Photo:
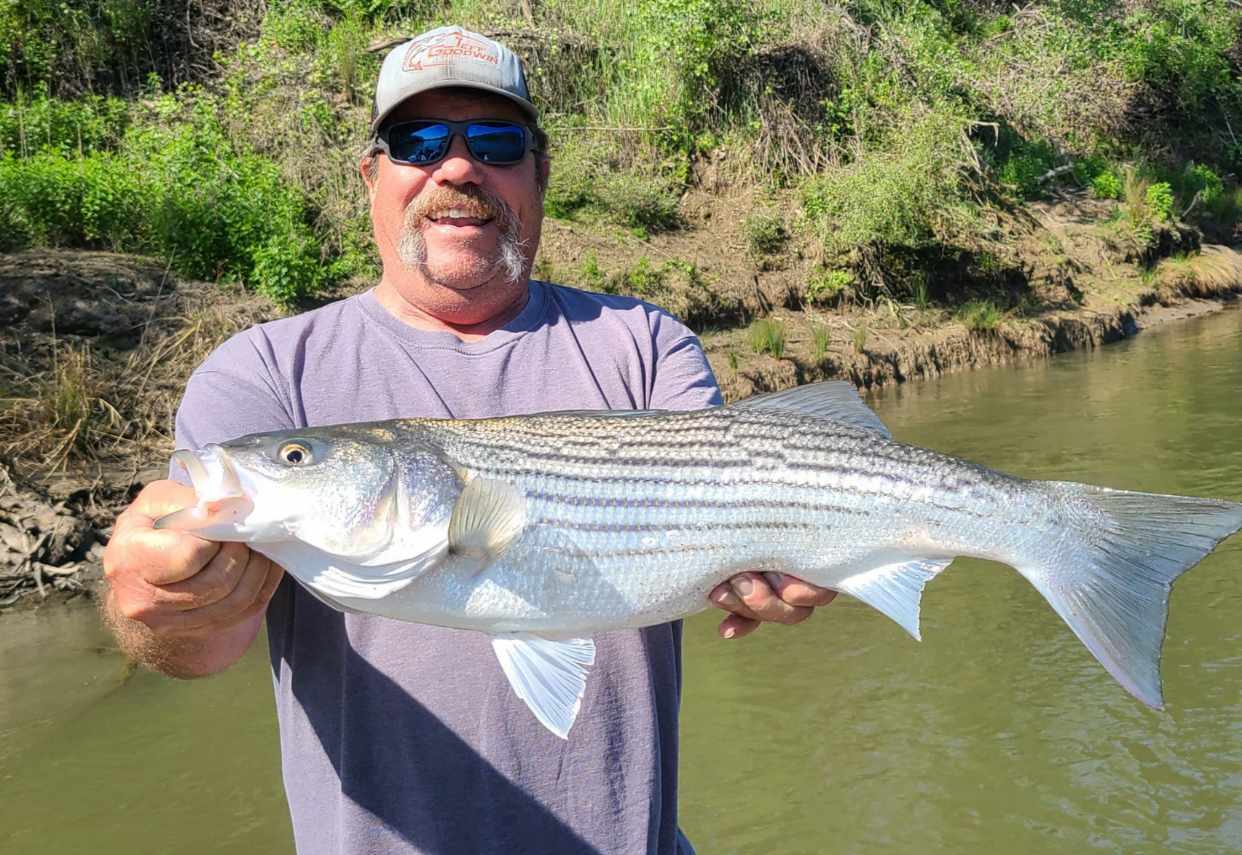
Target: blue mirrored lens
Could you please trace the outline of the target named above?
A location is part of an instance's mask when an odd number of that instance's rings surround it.
[[[438,123],[411,123],[393,126],[388,135],[388,146],[392,157],[409,163],[420,164],[433,162],[444,156],[451,139],[451,131],[446,125]]]
[[[467,126],[466,137],[468,147],[472,155],[481,162],[492,164],[510,164],[521,160],[525,154],[526,148],[525,130],[519,125],[504,123],[472,123]]]

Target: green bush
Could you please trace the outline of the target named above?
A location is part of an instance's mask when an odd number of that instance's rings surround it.
[[[178,272],[205,279],[240,278],[278,301],[286,302],[313,292],[325,279],[319,243],[308,225],[309,215],[299,191],[285,183],[275,165],[255,155],[236,150],[227,140],[209,109],[197,109],[184,123],[173,127],[148,126],[131,128],[116,151],[94,151],[79,157],[49,148],[27,159],[6,155],[0,161],[0,186],[5,187],[0,213],[5,249],[29,245],[68,245],[150,253],[165,257]]]
[[[781,252],[788,242],[789,236],[781,216],[758,210],[747,217],[744,224],[747,240],[749,253],[752,259],[760,262]]]
[[[22,157],[43,150],[53,150],[68,154],[74,153],[83,154],[98,150],[115,148],[123,136],[129,123],[129,107],[122,99],[89,95],[73,100],[53,99],[42,92],[32,99],[20,97],[8,102],[0,102],[0,154],[11,153]]]
[[[665,271],[653,265],[648,257],[642,255],[634,266],[622,272],[618,278],[616,291],[622,293],[646,299],[658,298],[663,288],[665,281]]]
[[[1192,197],[1198,195],[1201,203],[1208,208],[1212,207],[1224,192],[1224,184],[1221,178],[1210,168],[1203,164],[1192,163],[1188,163],[1181,177],[1181,187],[1183,195]]]
[[[563,141],[553,149],[551,177],[544,201],[545,211],[549,216],[566,219],[581,215],[592,215],[634,230],[643,236],[680,227],[682,220],[679,210],[680,191],[677,182],[665,177],[658,165],[644,164],[625,167],[620,164],[619,143],[602,135],[579,132],[571,126],[559,130]]]
[[[155,57],[150,47],[162,9],[160,0],[74,0],[10,0],[0,4],[0,93],[11,97],[20,90],[32,91],[41,87],[52,93],[114,91],[142,80]]]
[[[1173,219],[1175,199],[1171,186],[1168,182],[1158,182],[1150,185],[1146,190],[1145,199],[1147,207],[1153,218],[1161,222],[1167,222]]]
[[[807,297],[810,302],[818,304],[828,304],[835,301],[853,287],[856,281],[854,276],[850,271],[839,269],[825,269],[821,268],[812,272],[806,286]]]
[[[907,116],[900,126],[872,149],[864,151],[855,162],[811,179],[803,187],[803,209],[830,255],[868,246],[919,248],[948,237],[972,219],[974,209],[963,179],[975,159],[964,142],[964,117],[947,109]]]
[[[622,171],[607,177],[598,188],[597,203],[610,219],[636,230],[642,235],[651,232],[665,231],[677,228],[681,223],[678,196],[670,184],[657,176],[646,176]]]
[[[1001,184],[1011,188],[1023,198],[1033,198],[1041,194],[1043,187],[1040,179],[1055,167],[1057,153],[1049,143],[1043,141],[1023,142],[1014,148],[1001,166],[997,177]]]
[[[1117,48],[1130,76],[1151,86],[1159,93],[1171,95],[1180,111],[1188,115],[1236,95],[1236,85],[1231,69],[1230,52],[1235,46],[1242,17],[1228,0],[1155,0],[1137,6],[1124,22],[1126,34]]]
[[[741,61],[760,43],[764,18],[749,0],[645,0],[636,6],[630,38],[634,40],[622,67],[615,98],[622,112],[630,121],[650,122],[652,126],[670,126],[659,136],[674,149],[690,151],[696,134],[708,126]]]
[[[1104,171],[1097,174],[1091,181],[1089,189],[1092,196],[1099,199],[1121,199],[1123,191],[1123,184],[1121,178],[1115,173],[1111,171]]]

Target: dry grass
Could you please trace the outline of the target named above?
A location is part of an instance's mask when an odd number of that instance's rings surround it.
[[[1242,290],[1242,254],[1225,247],[1205,247],[1202,252],[1184,257],[1171,257],[1163,260],[1155,270],[1156,279],[1161,289],[1196,297],[1215,297],[1227,293]]]
[[[234,303],[225,295],[205,292],[177,300],[168,313],[149,319],[137,346],[126,352],[114,352],[87,339],[51,336],[26,342],[19,352],[0,355],[0,458],[21,474],[38,477],[95,462],[123,465],[171,451],[173,417],[187,377],[218,343],[255,320],[256,308],[264,315],[271,310],[248,297]]]

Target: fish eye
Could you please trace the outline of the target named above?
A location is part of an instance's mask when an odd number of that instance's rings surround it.
[[[313,462],[313,456],[310,448],[305,444],[298,442],[288,442],[281,446],[277,453],[278,459],[284,463],[295,466],[305,465]]]

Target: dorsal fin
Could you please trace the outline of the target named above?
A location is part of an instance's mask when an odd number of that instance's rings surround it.
[[[826,381],[754,396],[732,404],[733,408],[752,409],[768,409],[829,419],[862,429],[875,432],[886,438],[891,438],[891,433],[874,412],[863,402],[854,386],[846,381]]]

